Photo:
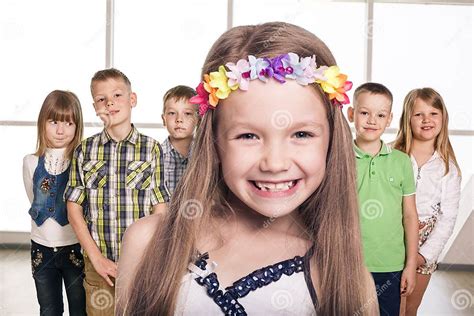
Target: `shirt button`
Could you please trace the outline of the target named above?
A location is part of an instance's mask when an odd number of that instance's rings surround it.
[[[54,195],[53,191],[52,193],[51,191],[50,196],[53,197]]]
[[[375,165],[375,162],[371,162],[371,165]]]
[[[375,171],[372,171],[371,174],[374,175],[375,175]]]
[[[53,208],[51,207],[47,209],[49,210],[48,211],[52,212],[53,210]]]

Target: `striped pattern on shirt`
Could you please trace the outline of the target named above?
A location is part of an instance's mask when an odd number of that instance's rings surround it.
[[[86,139],[77,147],[72,160],[69,180],[65,193],[65,199],[79,204],[83,207],[85,219],[92,237],[105,257],[113,261],[118,261],[122,237],[126,229],[135,221],[151,213],[154,204],[169,202],[169,194],[164,184],[163,172],[162,153],[159,143],[155,140],[138,132],[132,124],[132,130],[126,138],[119,142],[114,141],[105,130],[100,133]]]

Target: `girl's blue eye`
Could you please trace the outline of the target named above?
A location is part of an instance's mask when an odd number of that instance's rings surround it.
[[[242,134],[237,137],[237,139],[242,139],[246,140],[257,139],[257,136],[255,134],[249,133],[244,133],[246,134]]]
[[[309,133],[304,131],[299,131],[294,134],[294,136],[297,138],[307,138],[312,137],[312,134]]]

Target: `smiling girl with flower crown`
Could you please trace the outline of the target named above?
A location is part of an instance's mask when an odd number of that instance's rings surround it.
[[[348,102],[346,91],[352,86],[345,75],[341,74],[329,49],[312,33],[291,24],[275,22],[254,26],[235,27],[223,34],[211,48],[203,68],[203,81],[197,88],[198,95],[190,101],[199,105],[202,119],[195,142],[195,154],[171,201],[169,212],[165,215],[153,215],[133,224],[125,235],[117,283],[118,303],[116,313],[120,315],[216,315],[289,315],[376,315],[378,309],[374,286],[362,260],[355,178],[355,170],[350,131],[340,107]],[[279,35],[270,42],[266,42],[278,29]]]

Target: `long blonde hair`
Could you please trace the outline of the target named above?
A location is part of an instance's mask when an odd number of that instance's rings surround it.
[[[198,128],[194,151],[187,170],[172,198],[168,212],[154,234],[137,269],[131,292],[125,303],[119,303],[118,314],[137,315],[172,315],[175,311],[180,284],[189,263],[194,260],[196,252],[196,242],[199,232],[212,230],[212,219],[231,212],[227,200],[229,190],[224,182],[215,146],[216,140],[216,109],[206,114]],[[311,259],[320,276],[315,287],[320,289],[319,304],[315,308],[319,315],[363,315],[363,305],[369,301],[367,288],[371,286],[368,282],[362,256],[355,174],[355,158],[353,153],[350,129],[340,109],[332,105],[318,85],[313,85],[324,101],[331,134],[326,163],[326,173],[319,187],[297,210],[315,245],[314,254]],[[235,27],[224,33],[213,45],[202,69],[203,74],[209,73],[227,62],[234,62],[249,55],[271,57],[290,52],[303,56],[316,55],[317,65],[335,65],[335,59],[324,43],[312,33],[294,25],[278,22],[273,22],[260,25]],[[199,201],[203,207],[203,213],[192,221],[181,213],[190,201]]]
[[[399,130],[393,147],[410,155],[412,151],[413,143],[413,132],[411,126],[411,119],[416,101],[418,99],[422,100],[436,109],[440,110],[442,114],[442,121],[441,130],[435,141],[434,149],[438,152],[445,164],[445,174],[449,173],[449,162],[452,161],[461,175],[461,171],[458,164],[451,144],[449,138],[448,128],[449,116],[444,102],[440,94],[432,88],[420,88],[409,91],[404,100],[403,110],[399,125]]]
[[[82,139],[83,133],[83,121],[81,105],[79,99],[73,92],[59,90],[55,90],[48,94],[44,101],[39,114],[37,122],[37,148],[35,155],[40,156],[44,155],[45,151],[48,146],[45,132],[46,128],[46,124],[48,120],[74,122],[76,127],[75,134],[72,141],[68,145],[66,149],[66,157],[71,158],[75,147],[79,144]]]

